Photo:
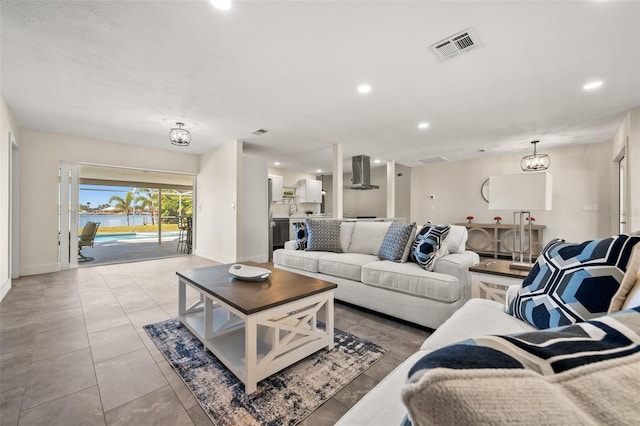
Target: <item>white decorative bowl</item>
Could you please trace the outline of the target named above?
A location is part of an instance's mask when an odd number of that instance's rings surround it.
[[[272,271],[264,268],[257,267],[239,264],[233,264],[229,269],[229,273],[236,278],[245,281],[262,281],[267,279],[271,275]]]

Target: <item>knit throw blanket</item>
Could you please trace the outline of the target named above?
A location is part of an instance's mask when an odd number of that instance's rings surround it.
[[[638,424],[640,417],[640,306],[625,311],[569,326],[507,336],[489,336],[468,340],[433,352],[420,359],[409,373],[409,381],[403,390],[403,400],[409,411],[407,422],[415,425],[438,424],[480,424],[555,425]]]

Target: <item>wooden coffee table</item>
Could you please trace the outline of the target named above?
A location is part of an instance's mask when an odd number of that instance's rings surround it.
[[[273,272],[266,281],[256,282],[241,281],[231,276],[228,271],[231,264],[196,269],[186,272],[177,272],[179,283],[178,312],[180,321],[221,361],[245,384],[245,393],[250,394],[256,391],[258,382],[325,347],[331,349],[334,345],[334,290],[338,285],[248,261],[247,265],[265,267]],[[200,293],[200,300],[187,308],[186,295],[187,285]],[[316,327],[318,311],[325,306],[325,331]]]

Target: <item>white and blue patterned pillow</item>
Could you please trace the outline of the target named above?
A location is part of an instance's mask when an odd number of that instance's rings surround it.
[[[342,249],[340,242],[340,227],[341,221],[337,220],[320,220],[306,219],[307,239],[306,251],[325,251],[341,253]]]
[[[408,254],[407,246],[416,228],[416,223],[406,224],[398,223],[394,222],[389,226],[379,250],[378,256],[380,259],[403,263],[406,262]]]
[[[640,242],[640,237],[632,237],[625,234],[602,239],[587,241],[580,244],[568,243],[558,239],[553,240],[545,246],[529,275],[524,280],[522,286],[509,306],[508,313],[529,323],[539,329],[568,325],[605,315],[625,273],[634,245]]]
[[[306,226],[304,222],[295,222],[293,224],[295,236],[296,244],[296,250],[306,250],[307,244],[307,235]]]
[[[437,260],[446,254],[446,246],[443,247],[443,243],[449,233],[450,225],[436,225],[426,224],[417,234],[411,250],[411,257],[413,261],[417,263],[426,270],[432,271]]]

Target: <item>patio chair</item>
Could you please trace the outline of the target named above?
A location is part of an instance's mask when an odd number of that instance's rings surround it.
[[[95,236],[99,227],[100,223],[94,222],[87,222],[83,228],[82,232],[78,237],[78,260],[82,262],[87,261],[91,261],[95,258],[83,255],[81,251],[83,247],[94,247],[94,242]]]

